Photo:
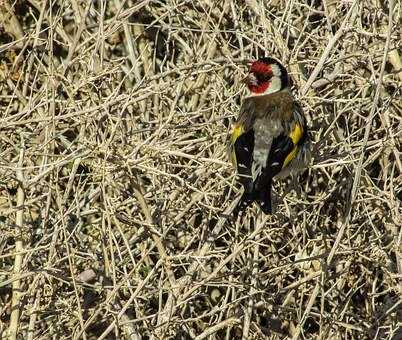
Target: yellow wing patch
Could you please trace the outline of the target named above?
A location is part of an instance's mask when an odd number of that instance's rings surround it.
[[[303,136],[304,131],[302,126],[298,123],[296,123],[293,130],[291,132],[289,136],[292,140],[293,144],[295,144],[295,145],[300,141]]]
[[[295,158],[298,152],[299,148],[300,147],[296,145],[292,150],[287,156],[284,161],[282,168],[282,169],[287,166],[290,162],[291,161]]]
[[[233,164],[237,165],[235,149],[234,150],[234,145],[236,141],[244,132],[244,126],[241,124],[235,123],[232,129],[230,138],[231,154],[230,154]]]
[[[304,131],[302,126],[300,124],[296,123],[293,130],[291,132],[289,136],[291,139],[294,145],[295,145],[291,152],[288,154],[284,161],[282,168],[286,167],[296,156],[299,150],[299,146],[297,144],[301,139],[303,136]]]

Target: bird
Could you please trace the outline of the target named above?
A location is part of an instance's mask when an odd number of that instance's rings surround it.
[[[270,57],[264,57],[252,62],[248,74],[244,80],[248,93],[242,103],[238,117],[232,125],[229,141],[229,152],[231,160],[237,170],[238,179],[244,188],[242,196],[236,208],[237,212],[245,209],[255,201],[265,214],[272,214],[271,191],[273,178],[284,178],[290,175],[294,176],[300,171],[308,166],[311,158],[309,130],[301,106],[292,94],[289,83],[289,78],[287,70],[277,59]]]

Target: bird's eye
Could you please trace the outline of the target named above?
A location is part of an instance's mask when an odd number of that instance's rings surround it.
[[[271,76],[270,74],[264,73],[258,73],[257,72],[256,77],[259,82],[266,82],[270,80]]]

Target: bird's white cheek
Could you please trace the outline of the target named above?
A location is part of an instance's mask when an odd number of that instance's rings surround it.
[[[274,77],[273,79],[272,77],[271,83],[266,92],[264,93],[273,93],[279,91],[281,88],[281,81],[279,77]]]

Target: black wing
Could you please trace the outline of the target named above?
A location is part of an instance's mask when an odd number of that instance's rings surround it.
[[[278,137],[274,138],[272,142],[271,147],[267,161],[266,167],[263,172],[266,172],[271,178],[278,174],[282,169],[284,165],[285,161],[289,154],[293,151],[296,146],[290,137],[286,135],[279,135]]]
[[[250,128],[250,130],[240,135],[236,140],[234,144],[234,148],[236,159],[237,168],[240,179],[240,181],[243,185],[246,192],[250,192],[253,190],[252,169],[253,158],[254,144],[254,130]]]

